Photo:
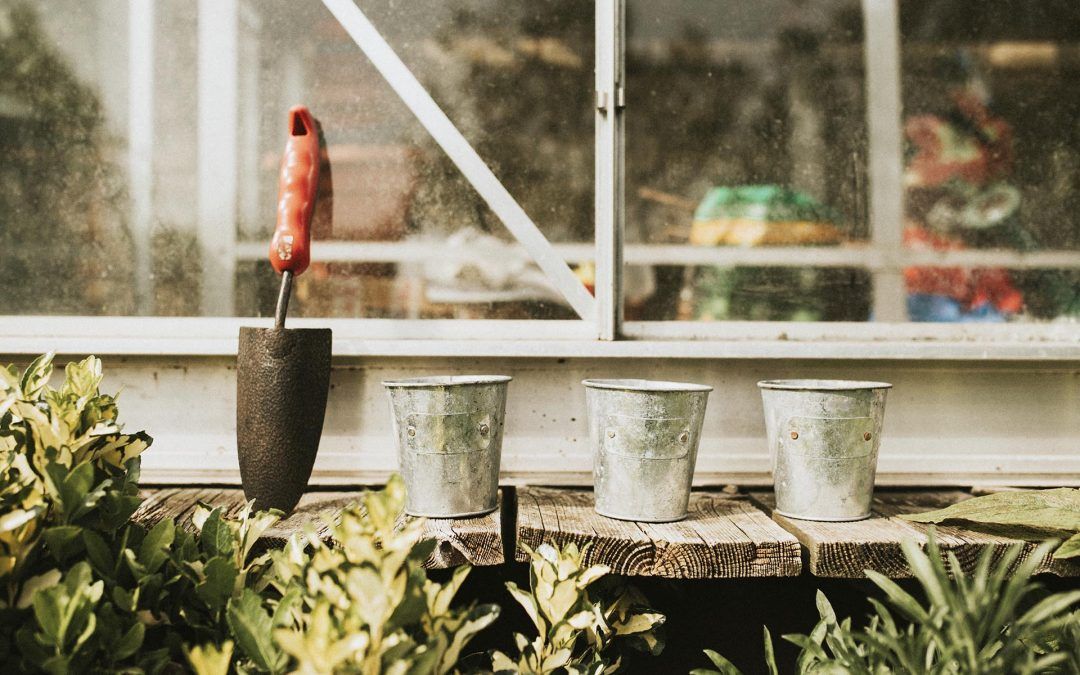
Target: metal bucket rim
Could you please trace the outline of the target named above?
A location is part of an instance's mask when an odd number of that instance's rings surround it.
[[[712,386],[700,384],[665,381],[658,381],[642,379],[586,379],[581,382],[585,387],[594,389],[665,393],[666,392],[710,392],[714,390]]]
[[[405,378],[394,380],[386,380],[381,383],[387,388],[434,388],[475,385],[504,384],[512,380],[512,376],[498,375],[443,375],[439,376],[432,376]]]
[[[842,391],[888,389],[893,388],[891,383],[871,381],[814,379],[783,379],[779,380],[766,380],[760,381],[756,384],[760,389],[795,391]]]

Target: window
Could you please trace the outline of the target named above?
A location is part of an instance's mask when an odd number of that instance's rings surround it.
[[[1077,79],[1080,9],[1072,2],[992,2],[973,15],[965,3],[949,1],[938,3],[903,2],[900,6],[903,124],[906,146],[904,171],[905,207],[904,247],[909,251],[955,252],[968,260],[950,267],[912,266],[905,269],[909,316],[914,320],[938,321],[1073,320],[1080,316],[1080,173],[1080,83]]]
[[[264,317],[271,314],[277,280],[263,260],[272,224],[284,109],[306,101],[323,122],[333,174],[332,218],[316,226],[315,266],[298,281],[294,314],[331,319],[546,319],[573,322],[535,331],[449,330],[450,335],[650,338],[751,337],[759,333],[727,323],[1075,322],[1080,313],[1080,157],[1077,40],[1080,11],[1070,2],[997,2],[971,13],[963,2],[765,1],[544,0],[540,2],[347,0],[88,3],[24,0],[3,9],[1,54],[11,74],[0,87],[0,119],[5,147],[0,312],[7,315],[206,316]],[[420,335],[425,329],[399,326],[393,335]],[[967,330],[966,337],[994,335],[987,328]]]
[[[267,316],[273,312],[277,280],[265,261],[275,216],[278,167],[285,137],[285,111],[296,102],[307,103],[320,119],[326,137],[334,185],[332,217],[316,223],[316,266],[297,280],[295,314],[319,317],[573,319],[577,316],[502,223],[321,2],[22,2],[6,12],[4,47],[14,78],[5,82],[4,136],[8,152],[4,249],[15,253],[3,273],[2,313],[204,316]],[[362,2],[390,44],[548,239],[578,252],[592,243],[592,7],[563,0],[516,2]]]

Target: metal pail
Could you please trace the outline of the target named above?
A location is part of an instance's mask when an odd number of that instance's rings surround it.
[[[893,385],[881,382],[829,380],[767,380],[757,383],[762,392],[767,436],[771,454],[777,513],[794,518],[819,521],[849,521],[870,517],[878,453],[887,391]]]
[[[708,395],[713,388],[705,385],[630,379],[603,380],[587,379],[582,382],[585,387],[593,458],[595,509],[598,514],[615,519],[649,522],[668,522],[680,520],[686,517],[696,458]]]
[[[498,487],[505,409],[509,376],[435,376],[382,382],[388,391],[398,449],[399,466],[406,486],[406,511],[409,515],[439,518],[457,518],[484,515],[498,507]]]

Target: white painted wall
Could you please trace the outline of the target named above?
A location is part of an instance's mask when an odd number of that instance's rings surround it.
[[[760,379],[790,377],[831,377],[892,381],[881,451],[879,484],[1019,484],[1080,486],[1080,362],[1004,362],[742,359],[462,357],[382,357],[344,358],[336,360],[323,440],[312,481],[324,484],[381,482],[396,467],[383,379],[405,375],[456,373],[503,373],[515,376],[510,386],[503,467],[504,481],[539,484],[589,484],[591,461],[586,434],[584,394],[579,382],[586,377],[642,377],[702,382],[714,386],[707,413],[697,471],[698,484],[768,483],[768,467],[760,399],[755,383]],[[157,439],[143,461],[146,482],[239,482],[234,437],[235,395],[234,359],[228,356],[106,356],[106,389],[121,389],[121,416],[131,429],[144,427]],[[0,362],[27,362],[28,356],[0,357]]]

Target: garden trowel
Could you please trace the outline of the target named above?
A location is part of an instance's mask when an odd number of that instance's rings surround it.
[[[285,328],[285,322],[293,279],[308,268],[312,220],[329,216],[331,190],[329,167],[320,126],[305,106],[294,106],[289,112],[288,124],[289,136],[281,166],[276,228],[270,246],[269,261],[282,278],[273,328],[240,327],[237,367],[237,444],[242,483],[246,498],[255,500],[256,509],[276,508],[288,513],[295,507],[307,486],[320,442],[330,378],[332,334],[329,328]]]

